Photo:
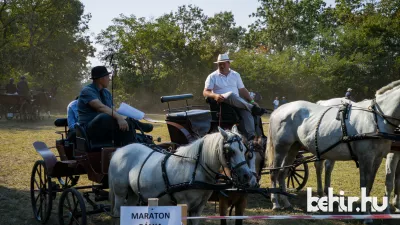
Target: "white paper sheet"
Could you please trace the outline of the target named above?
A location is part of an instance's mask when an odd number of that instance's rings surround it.
[[[145,113],[125,103],[121,103],[121,104],[117,111],[120,114],[129,117],[133,119],[140,120],[144,118],[145,114]]]
[[[231,91],[221,94],[224,98],[228,98],[232,93],[232,91]]]

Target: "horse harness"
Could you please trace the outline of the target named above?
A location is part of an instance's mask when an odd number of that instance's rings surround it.
[[[177,201],[173,194],[176,192],[192,189],[215,190],[222,190],[233,187],[233,182],[228,176],[218,173],[214,171],[206,164],[207,170],[200,162],[200,157],[202,152],[203,146],[203,142],[201,142],[199,146],[198,152],[195,159],[171,153],[155,145],[143,144],[149,147],[153,150],[146,158],[141,167],[139,173],[137,183],[139,199],[139,205],[146,205],[147,203],[140,191],[140,178],[141,172],[145,164],[153,153],[158,152],[166,155],[161,163],[162,174],[165,186],[165,190],[156,197],[159,198],[167,194],[170,196],[172,204],[176,205]],[[166,169],[166,163],[170,156],[175,156],[195,160],[195,167],[190,181],[172,185],[170,184]],[[232,138],[228,140],[223,142],[223,153],[225,160],[232,175],[237,175],[236,170],[247,163],[246,161],[241,162],[236,165],[232,167],[230,160],[232,156],[233,151],[230,146],[231,143],[238,142],[241,153],[243,150],[241,143],[241,138],[237,135]],[[209,170],[216,175],[214,176],[218,179],[222,178],[227,183],[218,185],[194,180],[196,177],[196,172],[199,165],[206,171],[208,175],[213,176],[208,170]]]
[[[358,169],[359,166],[358,159],[354,153],[352,148],[350,142],[361,140],[374,139],[384,139],[396,141],[400,141],[400,135],[393,134],[389,133],[381,132],[380,131],[378,123],[378,115],[388,122],[387,123],[396,128],[399,127],[393,123],[388,120],[389,119],[400,121],[400,119],[385,115],[378,110],[378,106],[374,98],[371,105],[368,109],[360,108],[358,109],[364,111],[373,113],[375,122],[376,130],[375,132],[351,135],[349,136],[347,131],[346,120],[348,117],[349,112],[352,108],[352,105],[346,102],[341,105],[338,112],[336,119],[341,121],[342,137],[339,141],[333,144],[326,149],[322,151],[319,150],[318,143],[318,133],[321,122],[324,116],[332,107],[330,107],[323,112],[316,126],[315,139],[316,152],[317,156],[316,161],[320,161],[323,154],[331,150],[337,146],[342,143],[346,143],[348,147],[352,160],[354,160]]]

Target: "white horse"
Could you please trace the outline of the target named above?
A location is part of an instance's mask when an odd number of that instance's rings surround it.
[[[186,146],[178,148],[175,154],[186,158],[171,155],[165,163],[165,171],[171,185],[179,184],[191,181],[193,173],[196,167],[196,161],[199,160],[196,172],[195,181],[215,184],[215,173],[222,167],[229,168],[231,174],[236,175],[237,179],[240,184],[252,187],[256,187],[257,183],[256,177],[254,177],[246,161],[245,154],[246,150],[236,126],[233,127],[231,132],[218,128],[219,132],[209,134],[198,140]],[[138,204],[140,196],[145,200],[152,198],[159,197],[159,205],[172,205],[172,198],[168,194],[161,196],[157,196],[166,190],[166,186],[163,177],[161,165],[166,155],[155,151],[141,144],[131,144],[117,150],[114,154],[110,162],[109,173],[108,172],[112,214],[116,217],[120,217],[120,206],[127,200],[128,205],[134,205]],[[206,203],[212,193],[212,190],[196,189],[191,189],[173,193],[176,203],[188,205],[188,216],[199,216],[203,210]],[[191,220],[192,224],[198,224],[198,220]],[[147,162],[146,159],[152,153]]]
[[[392,203],[395,207],[396,212],[400,212],[400,151],[390,151],[386,157],[386,165],[385,170],[386,174],[385,189],[385,194],[388,198],[388,202],[390,202],[390,197],[394,187],[394,198]],[[331,185],[331,175],[335,162],[334,160],[325,160],[325,182],[324,193],[328,195],[328,189]],[[322,186],[322,180],[323,160],[317,161],[314,164],[316,170],[317,180],[317,185],[318,195],[321,196],[323,195]],[[345,102],[352,104],[356,103],[344,98],[334,98],[328,100],[322,101],[318,101],[317,104],[327,106],[332,106],[337,107],[341,105]],[[389,207],[387,211],[389,214]]]
[[[335,162],[334,160],[323,160],[319,161],[313,162],[316,170],[317,180],[317,192],[319,196],[323,196],[323,192],[324,193],[328,194],[328,188],[330,187],[331,179],[331,173],[332,173]],[[324,100],[317,101],[316,104],[326,106],[335,107],[339,108],[343,103],[355,104],[353,103],[356,103],[346,98],[332,98],[334,99]],[[322,190],[322,174],[324,163],[325,165],[325,185],[324,192]]]
[[[304,101],[296,101],[282,106],[272,113],[270,119],[269,136],[267,149],[269,165],[276,168],[291,165],[296,157],[298,150],[303,147],[317,156],[316,140],[316,136],[318,141],[318,148],[320,152],[328,148],[339,141],[342,137],[341,123],[335,119],[337,115],[338,110]],[[377,92],[375,101],[363,101],[358,103],[354,103],[349,113],[349,118],[346,122],[348,135],[352,135],[375,132],[378,125],[381,132],[392,133],[393,127],[381,115],[377,115],[377,124],[375,121],[374,113],[365,111],[372,106],[383,115],[400,118],[400,81],[396,81],[382,88]],[[359,161],[360,179],[360,187],[366,187],[366,196],[369,196],[378,169],[381,163],[383,156],[387,155],[390,149],[391,141],[382,139],[365,139],[349,143]],[[335,160],[353,160],[346,143],[341,143],[329,151],[323,154],[323,158]],[[287,176],[288,168],[283,169],[276,169],[271,171],[271,184],[275,188],[279,179],[279,186],[286,192],[285,176]],[[273,204],[273,209],[279,209],[280,205],[276,194],[271,194],[271,200]],[[292,207],[286,196],[280,195],[284,208],[290,208]],[[400,121],[391,119],[389,122],[398,127]],[[370,214],[370,207],[367,207],[367,213]],[[365,110],[356,110],[356,108],[361,109]],[[316,128],[318,124],[319,129]]]

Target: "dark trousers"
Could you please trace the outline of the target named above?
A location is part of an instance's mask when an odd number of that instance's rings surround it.
[[[73,129],[69,129],[67,134],[66,139],[71,143],[77,144],[76,143],[76,131],[73,127]]]
[[[131,120],[127,120],[129,127],[129,131],[121,131],[118,124],[116,119],[112,118],[109,114],[102,113],[98,115],[92,120],[88,124],[86,130],[88,137],[92,142],[101,143],[106,143],[111,142],[113,137],[114,132],[114,142],[116,146],[124,146],[135,142],[135,125]]]

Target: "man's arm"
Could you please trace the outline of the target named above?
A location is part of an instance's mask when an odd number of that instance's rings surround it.
[[[93,109],[99,112],[108,114],[109,115],[116,119],[118,123],[121,130],[129,130],[129,128],[128,124],[124,118],[114,110],[113,110],[109,107],[105,105],[98,99],[94,99],[88,103]]]
[[[218,102],[222,102],[224,101],[224,97],[220,94],[217,94],[213,93],[211,89],[209,89],[205,88],[203,91],[203,96],[206,97],[211,98]]]
[[[240,96],[247,101],[250,102],[253,100],[250,95],[250,94],[246,88],[240,88],[239,91]]]

